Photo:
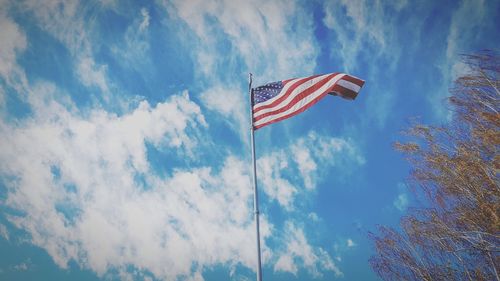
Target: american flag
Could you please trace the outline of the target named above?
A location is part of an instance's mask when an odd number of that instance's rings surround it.
[[[316,103],[327,94],[337,95],[347,99],[355,99],[358,93],[365,82],[362,80],[353,76],[342,73],[330,73],[328,74],[311,76],[309,77],[292,79],[269,83],[252,89],[253,126],[255,130],[267,125],[286,119],[304,111]]]

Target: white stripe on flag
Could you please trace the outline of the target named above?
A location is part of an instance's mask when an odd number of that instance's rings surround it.
[[[258,127],[263,124],[271,122],[277,119],[294,113],[298,111],[309,104],[310,102],[314,100],[318,97],[325,93],[326,90],[334,85],[346,74],[338,74],[333,77],[319,89],[313,92],[299,101],[295,103],[292,107],[287,110],[283,112],[265,117],[255,122],[253,126]],[[289,104],[285,104],[281,107],[287,106]],[[276,108],[277,111],[280,108]]]
[[[356,84],[346,80],[339,80],[337,84],[345,88],[355,92],[358,93],[361,88],[360,86]]]

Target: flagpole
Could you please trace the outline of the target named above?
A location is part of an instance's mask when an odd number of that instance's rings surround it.
[[[257,259],[257,281],[262,281],[261,257],[260,240],[259,214],[258,199],[257,179],[256,172],[255,146],[254,141],[253,115],[252,86],[252,73],[249,73],[249,87],[250,113],[250,121],[251,127],[250,125],[251,139],[251,146],[253,169],[253,173],[252,180],[253,178],[254,200],[254,213],[256,229],[256,237]]]

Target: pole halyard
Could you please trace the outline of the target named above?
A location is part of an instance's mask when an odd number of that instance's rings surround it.
[[[252,79],[252,75],[253,74],[249,73],[249,87],[250,113],[250,117],[251,147],[252,157],[253,171],[252,180],[253,178],[254,198],[254,213],[256,229],[256,237],[257,259],[257,281],[262,281],[261,257],[260,240],[259,210],[258,197],[257,181],[256,168],[255,145],[254,140],[253,113],[253,106]]]

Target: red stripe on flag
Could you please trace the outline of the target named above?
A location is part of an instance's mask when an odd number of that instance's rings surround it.
[[[344,98],[354,100],[357,96],[358,93],[342,86],[337,84],[337,85],[334,86],[330,92],[330,94],[340,96]]]
[[[362,80],[355,77],[349,75],[345,75],[342,79],[343,80],[345,80],[353,83],[357,85],[361,88],[364,84],[366,82]]]

